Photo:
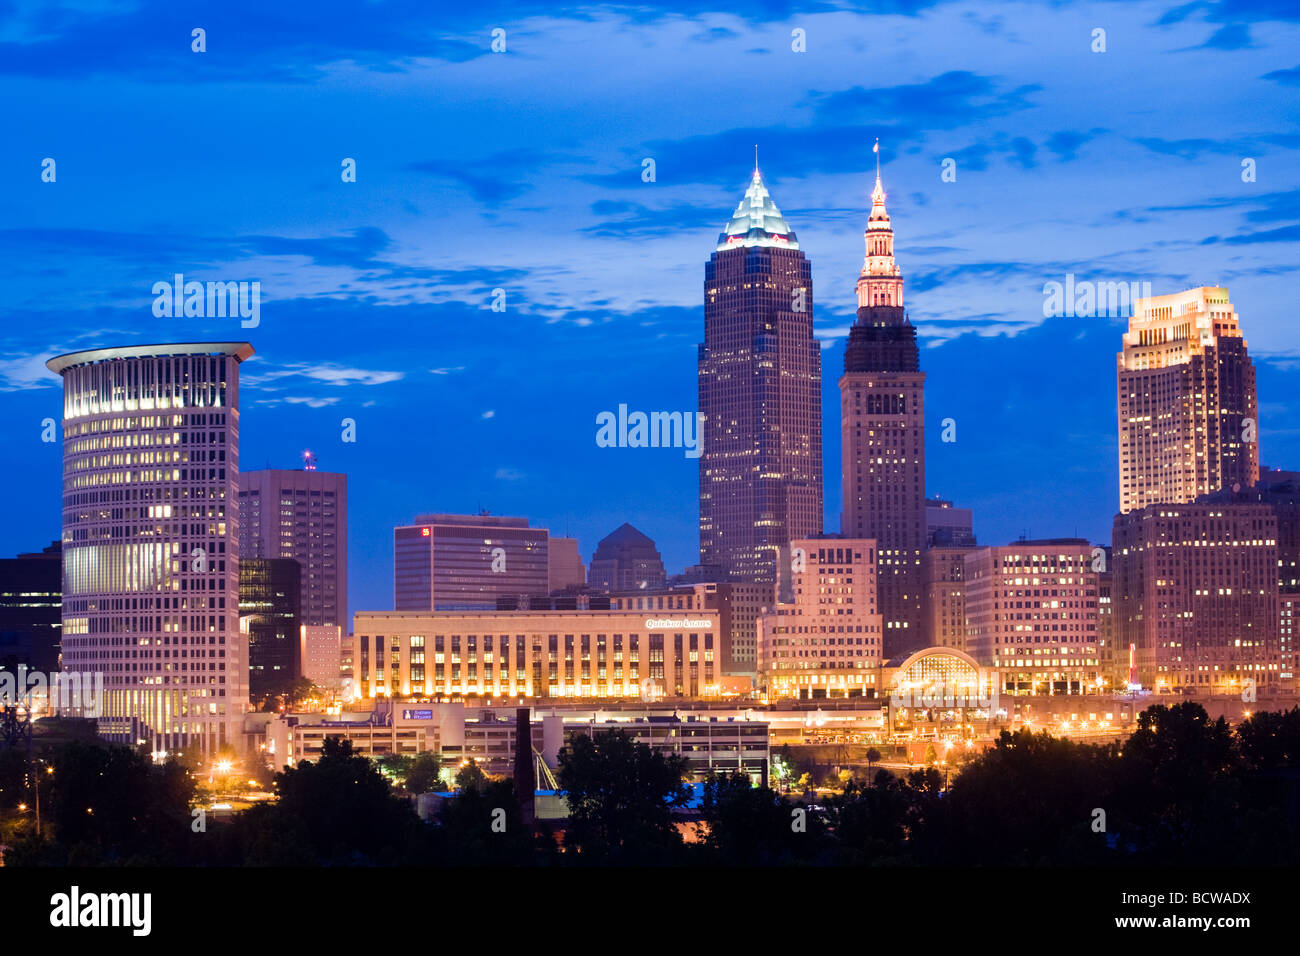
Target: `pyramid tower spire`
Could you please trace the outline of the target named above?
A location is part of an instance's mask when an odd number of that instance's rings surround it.
[[[772,199],[759,171],[756,152],[756,162],[748,187],[730,220],[719,237],[716,249],[721,250],[739,245],[747,246],[775,246],[799,250],[797,238],[784,219],[779,209]]]

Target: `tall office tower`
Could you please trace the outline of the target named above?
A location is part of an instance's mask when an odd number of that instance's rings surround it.
[[[1237,485],[1248,488],[1258,480],[1257,408],[1255,372],[1225,287],[1201,287],[1175,294],[1138,299],[1117,360],[1120,490],[1120,512],[1125,513],[1154,504],[1191,502],[1198,495]]]
[[[58,671],[61,633],[61,543],[56,541],[41,552],[21,554],[14,558],[0,559],[0,669],[12,669],[19,664],[47,674]]]
[[[161,344],[79,351],[46,362],[64,381],[63,558],[63,672],[103,674],[104,692],[97,716],[100,734],[116,742],[151,744],[155,752],[196,744],[206,753],[226,744],[243,749],[242,721],[248,706],[248,653],[238,625],[238,548],[237,513],[239,421],[238,367],[254,350],[247,342]]]
[[[418,514],[413,525],[394,528],[394,606],[396,611],[496,610],[499,598],[515,601],[522,597],[542,597],[549,594],[549,535],[547,529],[531,528],[527,518],[492,516],[485,512],[478,515]]]
[[[705,336],[698,353],[699,410],[704,416],[704,445],[700,463],[700,564],[715,567],[728,579],[755,582],[774,582],[778,549],[791,539],[813,536],[822,532],[821,354],[814,336],[811,266],[756,170],[744,196],[721,236],[705,270]]]
[[[1200,503],[1153,505],[1114,517],[1112,598],[1115,631],[1122,650],[1136,644],[1137,681],[1158,693],[1240,696],[1245,681],[1253,680],[1257,694],[1276,693],[1280,682],[1278,518],[1271,506],[1255,503]]]
[[[792,561],[791,601],[778,604],[758,620],[758,681],[771,698],[809,699],[877,696],[877,672],[882,660],[882,620],[877,607],[875,541],[827,536],[790,542]]]
[[[333,625],[348,628],[347,561],[347,474],[304,469],[296,470],[267,469],[243,472],[240,476],[240,555],[245,558],[296,560],[301,568],[301,623],[308,626]]]
[[[254,697],[288,692],[296,679],[302,675],[301,642],[301,568],[296,560],[251,558],[241,556],[239,567],[239,597],[240,629],[247,639],[250,675],[249,690]]]
[[[652,539],[625,523],[599,542],[589,567],[588,584],[609,591],[618,592],[642,589],[659,590],[666,587],[666,572],[661,558]]]
[[[920,369],[916,332],[903,308],[903,279],[894,257],[894,238],[878,169],[865,236],[866,256],[857,284],[858,313],[846,346],[844,374],[839,383],[841,393],[843,506],[842,533],[850,537],[876,539],[878,550],[877,572],[880,590],[880,610],[885,622],[885,658],[897,657],[924,646],[921,555],[926,543],[924,428],[924,374]]]
[[[1279,690],[1284,693],[1294,692],[1296,680],[1296,655],[1295,630],[1300,614],[1300,472],[1261,468],[1259,481],[1253,487],[1236,490],[1226,488],[1197,498],[1195,504],[1213,504],[1222,503],[1245,504],[1257,503],[1266,505],[1273,511],[1277,524],[1276,544],[1278,573],[1279,631]]]
[[[1083,539],[1023,540],[1007,545],[972,549],[965,558],[966,651],[982,665],[995,667],[1002,692],[1011,695],[1092,694],[1099,690],[1100,667],[1097,649],[1097,574],[1092,570],[1093,545]]]

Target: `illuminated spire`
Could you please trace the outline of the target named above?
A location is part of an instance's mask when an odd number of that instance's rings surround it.
[[[722,250],[737,246],[773,246],[794,249],[799,249],[795,233],[790,229],[763,182],[756,162],[749,186],[724,230],[719,236],[716,250]]]
[[[864,233],[865,249],[864,263],[856,286],[859,308],[870,306],[884,306],[903,307],[903,280],[894,257],[894,235],[885,203],[886,196],[882,183],[879,158],[879,141],[872,147],[876,157],[876,179],[871,195],[872,204],[867,226]]]

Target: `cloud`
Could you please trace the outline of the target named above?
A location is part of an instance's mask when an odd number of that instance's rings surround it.
[[[1094,128],[1087,133],[1076,131],[1059,131],[1052,134],[1048,137],[1045,143],[1046,148],[1053,153],[1063,162],[1076,160],[1078,149],[1106,130],[1099,128]]]
[[[624,239],[654,237],[676,230],[701,230],[711,226],[721,231],[728,213],[715,206],[680,203],[656,209],[638,203],[601,200],[590,205],[593,215],[615,217],[581,228],[583,234],[595,237]]]
[[[398,371],[368,370],[339,366],[331,364],[289,363],[276,369],[263,372],[247,371],[242,374],[242,384],[255,388],[286,378],[300,378],[335,387],[355,385],[370,386],[392,383],[404,378],[405,373]]]
[[[1300,242],[1300,224],[1257,232],[1241,234],[1228,237],[1211,236],[1202,241],[1201,245],[1210,245],[1220,243],[1230,245],[1250,245],[1283,242]]]
[[[1191,138],[1172,140],[1154,137],[1138,137],[1133,140],[1154,152],[1164,155],[1171,155],[1190,160],[1197,159],[1201,153],[1229,154],[1240,150],[1240,144],[1231,142],[1226,137],[1223,141],[1204,138]]]
[[[1200,48],[1206,49],[1235,50],[1249,48],[1253,46],[1251,41],[1249,27],[1244,24],[1230,24],[1222,27],[1213,34]]]
[[[347,62],[385,73],[409,69],[422,61],[441,60],[457,63],[490,54],[490,36],[467,8],[446,10],[411,0],[385,4],[382,15],[357,16],[355,5],[345,0],[320,0],[298,10],[255,0],[229,0],[205,6],[201,16],[165,0],[140,0],[128,6],[64,2],[30,6],[36,12],[9,17],[0,51],[0,74],[69,78],[119,74],[152,83],[223,83],[231,81],[303,83],[320,78],[331,64]],[[193,52],[191,35],[198,19],[206,33],[207,52]]]
[[[798,170],[799,174],[858,172],[875,164],[872,150],[875,134],[881,137],[881,159],[887,163],[897,152],[899,143],[924,140],[929,133],[975,126],[1032,106],[1029,95],[1043,89],[1035,83],[1004,89],[1000,79],[964,71],[949,71],[922,83],[873,88],[856,87],[834,92],[811,91],[805,103],[811,125],[745,126],[669,140],[653,140],[627,153],[627,164],[617,172],[579,176],[582,181],[613,188],[640,187],[640,157],[655,157],[659,182],[716,184],[719,167],[729,157],[752,159],[753,144],[760,143],[764,169]],[[1028,150],[1006,147],[1023,161]]]
[[[429,159],[408,164],[406,168],[417,172],[428,173],[460,184],[472,198],[483,204],[496,205],[514,199],[530,189],[539,169],[566,158],[556,153],[545,153],[525,146],[474,159],[456,158]]]
[[[1290,86],[1300,86],[1300,65],[1294,68],[1271,71],[1263,75],[1262,79],[1269,80]]]
[[[60,353],[56,351],[46,351],[40,353],[24,355],[6,355],[0,359],[0,391],[14,391],[26,389],[59,386],[61,380],[45,366],[45,361]]]
[[[326,397],[314,396],[286,396],[281,398],[263,399],[254,400],[253,404],[261,406],[274,406],[282,404],[303,405],[313,408],[320,408],[338,404],[339,400],[337,396]]]

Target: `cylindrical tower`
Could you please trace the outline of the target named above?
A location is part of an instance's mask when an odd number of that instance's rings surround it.
[[[248,704],[248,653],[238,625],[237,481],[238,477],[238,365],[254,351],[247,342],[163,344],[81,351],[52,358],[46,365],[64,379],[63,546],[63,671],[103,674],[104,694],[95,714],[101,735],[119,743],[150,746],[157,753],[197,743],[205,754],[226,743],[242,749],[242,720]]]

